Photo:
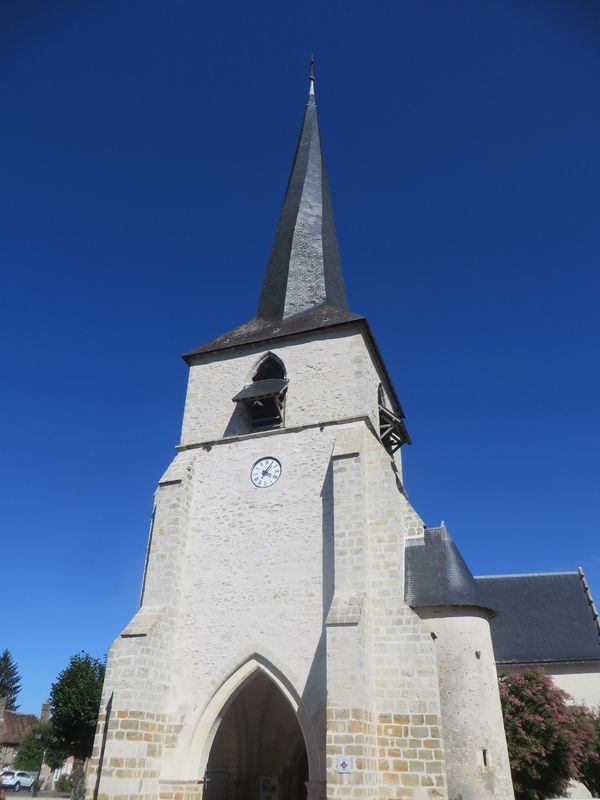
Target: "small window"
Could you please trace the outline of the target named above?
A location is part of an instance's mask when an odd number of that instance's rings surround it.
[[[252,431],[259,431],[283,426],[284,421],[285,399],[288,383],[283,362],[271,352],[261,359],[253,374],[252,382],[243,389],[233,398],[234,402],[239,403],[243,406]]]

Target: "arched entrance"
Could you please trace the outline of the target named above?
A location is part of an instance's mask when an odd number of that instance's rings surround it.
[[[206,770],[203,800],[304,800],[306,796],[305,783],[308,779],[308,761],[304,739],[295,713],[284,693],[261,669],[252,673],[228,707],[222,718],[211,747]]]

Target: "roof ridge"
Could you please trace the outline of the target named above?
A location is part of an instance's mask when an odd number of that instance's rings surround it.
[[[554,572],[547,572],[525,573],[512,573],[488,575],[474,575],[474,579],[499,578],[526,577],[547,576],[570,575],[578,576],[580,574],[576,571],[558,571]]]

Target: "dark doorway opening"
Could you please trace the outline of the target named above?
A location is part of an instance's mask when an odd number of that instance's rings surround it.
[[[272,680],[263,671],[257,671],[249,679],[226,711],[213,742],[206,771],[203,800],[305,800],[308,777],[308,760],[303,736],[296,716],[286,697]]]

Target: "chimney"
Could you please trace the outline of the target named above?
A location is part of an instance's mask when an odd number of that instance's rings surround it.
[[[40,723],[47,723],[50,717],[50,712],[51,706],[49,701],[45,701],[41,706],[40,717]]]
[[[1,722],[4,718],[4,714],[6,707],[7,699],[6,697],[2,697],[1,699],[0,697],[0,720]]]

